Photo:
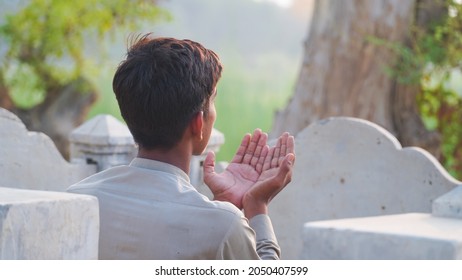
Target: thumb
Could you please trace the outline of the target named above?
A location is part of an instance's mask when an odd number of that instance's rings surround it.
[[[295,155],[291,153],[290,153],[286,155],[281,164],[280,167],[278,174],[279,180],[281,180],[281,185],[285,186],[286,185],[291,181],[292,174],[292,170],[295,159]]]
[[[215,172],[215,155],[213,151],[210,151],[207,155],[204,161],[203,168],[205,178],[206,177],[214,174]]]
[[[274,183],[276,184],[275,185],[272,192],[268,198],[268,202],[269,202],[283,189],[291,182],[292,178],[292,172],[293,164],[295,159],[295,155],[291,153],[288,153],[284,158],[280,165],[279,171],[278,172],[274,178],[273,184]]]

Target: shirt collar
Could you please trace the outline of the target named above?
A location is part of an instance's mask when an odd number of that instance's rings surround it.
[[[155,170],[172,174],[180,177],[187,181],[189,183],[190,183],[190,179],[189,177],[184,171],[177,167],[173,165],[163,162],[149,159],[136,157],[130,162],[129,166],[148,169],[153,170]]]

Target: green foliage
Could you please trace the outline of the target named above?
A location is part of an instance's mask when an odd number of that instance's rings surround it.
[[[429,128],[438,130],[442,137],[442,149],[443,161],[446,169],[452,174],[460,178],[462,174],[462,126],[461,122],[462,118],[462,98],[453,91],[449,89],[440,81],[436,85],[430,86],[426,86],[422,92],[418,97],[418,100],[423,118]]]
[[[13,14],[6,14],[4,21],[0,27],[0,38],[6,43],[8,48],[5,55],[0,61],[0,74],[13,95],[13,99],[20,107],[31,107],[41,102],[46,95],[55,88],[81,76],[91,63],[87,54],[89,46],[85,43],[90,39],[96,40],[92,47],[112,33],[116,27],[132,29],[139,26],[146,20],[155,20],[166,17],[166,13],[154,5],[156,1],[150,0],[85,0],[73,1],[51,0],[29,0]],[[26,93],[33,93],[37,98],[29,99]],[[26,83],[24,77],[29,77]]]
[[[235,153],[245,133],[252,133],[255,128],[260,128],[267,133],[271,128],[275,111],[280,108],[282,104],[286,104],[287,100],[292,92],[295,81],[297,67],[275,53],[271,54],[262,55],[259,62],[252,68],[245,67],[244,62],[237,57],[231,59],[232,63],[226,63],[222,78],[218,85],[218,94],[215,102],[217,110],[217,118],[215,127],[225,134],[226,141],[217,156],[217,160],[230,161]],[[284,71],[279,71],[282,69],[287,69]]]
[[[301,60],[303,38],[306,34],[306,22],[296,19],[289,10],[281,9],[268,3],[249,0],[178,0],[162,2],[162,6],[170,12],[173,18],[172,22],[156,24],[155,28],[145,27],[160,36],[171,36],[179,38],[187,38],[200,42],[217,53],[220,57],[224,65],[223,75],[218,85],[218,95],[215,101],[218,115],[215,127],[225,135],[225,143],[217,154],[217,160],[230,161],[241,141],[243,134],[252,132],[258,127],[267,132],[271,129],[275,111],[283,107],[292,93]],[[111,87],[114,70],[123,55],[124,49],[114,49],[112,51],[114,63],[110,69],[103,69],[104,73],[92,78],[102,93],[98,101],[92,108],[89,115],[94,116],[101,113],[109,113],[121,119],[118,107]]]
[[[414,84],[419,84],[422,89],[417,101],[423,119],[428,129],[437,130],[442,138],[442,145],[443,165],[454,176],[462,178],[462,87],[456,88],[448,86],[454,78],[454,72],[462,70],[462,3],[458,1],[448,0],[446,6],[448,13],[438,21],[434,22],[427,28],[414,27],[410,47],[392,43],[386,43],[390,48],[399,54],[400,60],[389,72],[401,83]]]
[[[443,77],[439,79],[434,78],[424,84],[422,92],[418,95],[417,100],[423,119],[428,129],[436,130],[440,133],[442,140],[441,152],[443,157],[442,160],[446,169],[453,175],[462,179],[462,128],[461,124],[462,116],[462,95],[458,94],[455,90],[449,88],[446,84],[447,77]],[[458,90],[462,90],[461,86]]]
[[[414,45],[417,55],[417,57],[421,57],[423,61],[427,62],[427,68],[422,73],[421,85],[423,90],[418,98],[418,102],[421,112],[423,118],[426,122],[428,127],[435,129],[441,134],[442,140],[442,147],[443,163],[446,169],[453,175],[462,179],[462,88],[452,88],[448,86],[449,81],[454,78],[455,69],[462,69],[462,5],[460,2],[448,1],[448,15],[440,22],[431,27],[428,32],[417,32],[416,41]]]
[[[10,85],[15,85],[10,88],[10,96],[16,105],[21,108],[27,108],[34,104],[39,104],[44,100],[45,96],[45,92],[41,90],[42,84],[38,77],[34,73],[33,69],[29,65],[25,64],[20,64],[15,66],[7,72],[4,78],[8,81]]]
[[[256,128],[260,128],[266,132],[270,130],[274,116],[274,112],[287,102],[295,82],[298,61],[291,61],[277,53],[261,55],[258,63],[252,68],[246,67],[244,59],[238,56],[233,56],[225,64],[223,75],[218,85],[218,93],[215,103],[217,110],[217,117],[215,128],[224,133],[225,143],[217,154],[217,161],[231,161],[245,133],[251,133]],[[98,101],[92,108],[89,114],[89,118],[102,113],[110,114],[122,121],[117,103],[112,90],[113,71],[108,69],[101,75],[93,80],[102,93]]]

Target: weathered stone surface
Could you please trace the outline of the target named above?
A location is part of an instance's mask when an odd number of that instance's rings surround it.
[[[435,216],[445,217],[458,219],[462,219],[462,184],[460,186],[451,191],[435,200],[432,206],[432,214]]]
[[[292,183],[277,196],[270,206],[270,213],[282,251],[282,257],[286,259],[295,259],[300,257],[301,249],[303,223],[311,221],[417,212],[430,213],[433,201],[462,183],[452,178],[428,152],[418,148],[403,148],[393,135],[382,128],[368,121],[352,118],[339,118],[327,119],[314,123],[298,134],[295,140],[297,158],[295,163]]]
[[[115,166],[128,164],[136,155],[137,149],[133,138],[127,126],[112,116],[108,115],[98,115],[75,129],[70,135],[70,141],[71,145],[70,150],[72,163],[94,163],[98,172]]]
[[[70,136],[71,148],[71,163],[94,163],[98,172],[118,165],[127,165],[136,155],[138,150],[133,138],[127,126],[112,116],[108,115],[98,115],[80,126],[73,131]],[[191,183],[198,188],[199,191],[208,196],[212,196],[210,190],[203,183],[203,168],[202,164],[205,158],[206,154],[210,151],[218,152],[220,147],[225,141],[224,135],[220,131],[213,129],[207,146],[202,155],[192,157],[190,165],[190,174]]]
[[[23,190],[0,187],[0,259],[97,259],[98,253],[99,223],[98,201],[95,197],[58,192],[27,190]]]
[[[69,138],[73,143],[79,143],[90,144],[94,146],[105,146],[112,145],[110,146],[127,145],[134,145],[134,140],[127,126],[111,115],[101,114],[87,121],[72,131]]]
[[[85,164],[70,164],[63,158],[50,138],[43,133],[33,132],[29,132],[19,118],[7,110],[0,108],[0,131],[1,135],[0,140],[0,185],[6,187],[28,189],[59,191],[65,191],[68,186],[95,172],[94,166]]]
[[[418,260],[445,259],[462,259],[462,220],[437,217],[422,213],[411,213],[407,214],[389,215],[384,216],[323,221],[306,223],[304,227],[304,243],[302,259],[410,259]]]

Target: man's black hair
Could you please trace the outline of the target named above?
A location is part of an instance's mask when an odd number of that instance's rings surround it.
[[[221,76],[222,66],[218,57],[214,52],[191,40],[180,40],[172,38],[151,38],[150,33],[138,38],[128,50],[126,59],[119,65],[113,80],[113,89],[117,99],[121,113],[136,142],[145,149],[152,149],[157,148],[170,149],[179,141],[193,116],[201,111],[207,116],[210,98]]]

